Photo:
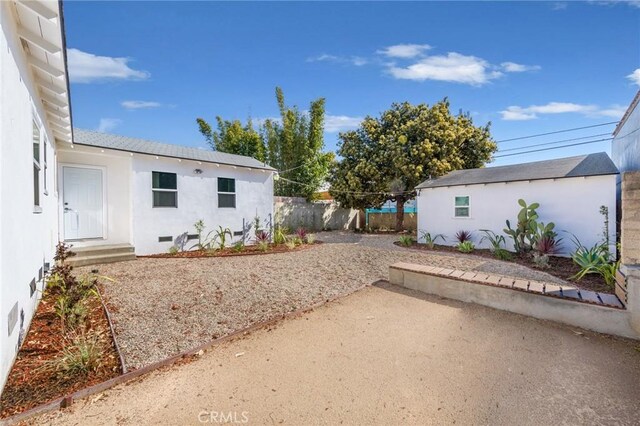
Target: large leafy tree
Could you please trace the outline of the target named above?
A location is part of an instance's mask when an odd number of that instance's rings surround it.
[[[452,115],[449,110],[449,101],[445,99],[430,107],[425,104],[413,105],[407,102],[394,104],[377,118],[366,117],[357,130],[341,133],[338,152],[342,159],[333,168],[330,179],[331,193],[336,200],[347,206],[357,208],[379,207],[389,200],[397,202],[396,230],[403,230],[404,204],[416,196],[415,187],[424,180],[441,176],[453,170],[483,167],[490,160],[497,147],[490,134],[489,125],[476,127],[468,114]]]
[[[196,118],[199,129],[212,149],[223,152],[248,156],[263,162],[266,161],[265,148],[264,142],[259,132],[254,129],[250,118],[245,126],[238,120],[229,121],[224,120],[220,116],[216,117],[217,125],[217,130],[214,131],[209,123],[202,118]]]
[[[229,121],[216,117],[218,129],[214,131],[208,122],[201,118],[197,119],[200,131],[213,150],[250,156],[267,163],[279,171],[279,178],[275,182],[274,194],[282,196],[297,196],[313,199],[320,186],[324,183],[334,158],[334,153],[324,153],[324,128],[325,101],[322,97],[311,102],[308,112],[300,111],[296,106],[290,107],[286,105],[283,90],[276,86],[276,98],[280,115],[280,119],[266,119],[259,130],[255,130],[250,119],[245,126],[239,120]]]

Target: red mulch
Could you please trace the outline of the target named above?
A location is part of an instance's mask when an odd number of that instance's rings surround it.
[[[102,366],[95,372],[85,376],[81,375],[65,377],[45,366],[47,362],[57,358],[64,343],[62,325],[53,308],[55,301],[54,296],[45,294],[39,304],[29,330],[8,378],[5,388],[0,400],[0,418],[8,417],[74,392],[117,376],[121,374],[121,366],[105,313],[98,297],[92,296],[88,301],[87,328],[101,333],[108,338],[111,343],[106,349],[102,361]]]
[[[262,251],[255,245],[245,247],[243,251],[239,252],[234,251],[233,248],[226,248],[223,250],[207,251],[209,250],[194,250],[178,252],[174,254],[170,253],[162,253],[137,257],[150,258],[189,258],[212,257],[229,257],[236,256],[259,255],[300,251],[322,243],[322,241],[316,241],[312,244],[302,244],[297,246],[293,249],[289,249],[285,244],[269,244],[269,249],[266,251]]]
[[[550,267],[545,269],[540,270],[562,279],[570,282],[579,288],[604,293],[613,293],[614,289],[606,285],[605,281],[600,275],[594,274],[588,274],[578,281],[569,278],[581,270],[570,258],[554,256],[550,256],[549,263]],[[425,244],[419,244],[414,241],[411,249],[419,250],[453,252],[460,253],[456,247],[440,245],[436,244],[433,250],[429,249]],[[538,270],[531,255],[519,255],[512,253],[512,259],[509,261]],[[486,258],[497,259],[489,249],[476,249],[472,253],[467,254]],[[398,241],[393,243],[404,248]]]

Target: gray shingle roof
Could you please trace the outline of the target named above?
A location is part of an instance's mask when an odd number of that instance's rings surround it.
[[[156,142],[142,139],[104,133],[75,128],[73,134],[74,140],[74,144],[90,146],[136,153],[192,160],[251,168],[273,170],[273,168],[253,158],[245,156],[183,146]]]
[[[558,159],[504,166],[472,169],[455,171],[436,179],[426,181],[417,186],[415,189],[477,184],[535,180],[617,174],[618,170],[612,161],[605,152]]]

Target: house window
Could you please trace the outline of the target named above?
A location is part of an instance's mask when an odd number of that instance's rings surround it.
[[[170,207],[177,208],[177,176],[175,173],[157,172],[155,170],[152,174],[153,207]]]
[[[468,218],[470,215],[470,196],[455,196],[454,217]]]
[[[39,212],[41,211],[40,206],[40,172],[41,168],[40,161],[40,130],[38,125],[35,120],[32,123],[32,133],[33,155],[33,177],[34,211]]]
[[[236,206],[235,179],[228,178],[224,178],[218,177],[218,208],[235,208]]]

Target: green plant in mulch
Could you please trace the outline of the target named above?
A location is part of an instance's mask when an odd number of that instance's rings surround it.
[[[440,239],[444,242],[446,241],[445,236],[442,234],[438,234],[432,235],[428,231],[424,230],[426,231],[420,231],[420,237],[423,241],[424,240],[425,245],[430,249],[433,249],[435,246],[435,242],[439,239]]]
[[[470,253],[474,251],[476,249],[472,241],[466,240],[467,241],[460,242],[457,246],[457,248],[460,252],[465,253]]]
[[[413,244],[413,240],[412,236],[408,235],[401,235],[399,238],[399,244],[405,247],[411,247]]]
[[[82,331],[75,334],[66,335],[64,347],[59,356],[45,364],[45,366],[54,370],[59,374],[66,377],[81,375],[87,375],[98,370],[102,365],[102,360],[106,351],[105,336],[98,332],[90,331],[86,332]]]

